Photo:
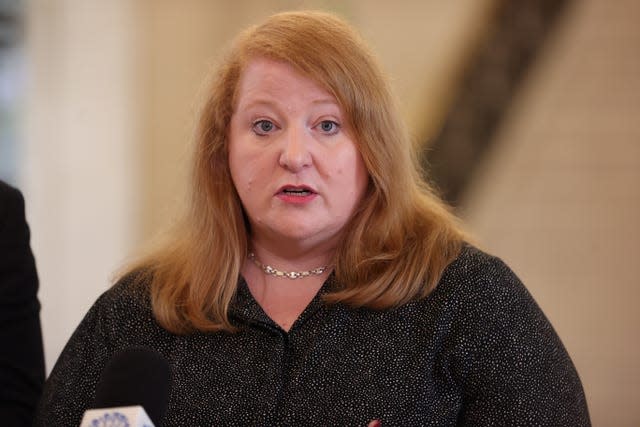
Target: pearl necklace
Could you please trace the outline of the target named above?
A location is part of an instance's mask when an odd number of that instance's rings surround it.
[[[316,276],[320,275],[324,273],[328,267],[327,265],[304,271],[282,271],[275,268],[269,265],[264,265],[258,260],[253,252],[248,253],[248,258],[266,274],[278,277],[293,279],[305,278],[311,276]]]

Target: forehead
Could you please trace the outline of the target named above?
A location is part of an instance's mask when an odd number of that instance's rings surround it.
[[[241,74],[236,93],[236,106],[241,109],[249,103],[260,101],[280,101],[284,103],[297,102],[318,102],[338,104],[338,102],[331,93],[314,80],[303,74],[290,64],[286,62],[260,57],[250,59]]]

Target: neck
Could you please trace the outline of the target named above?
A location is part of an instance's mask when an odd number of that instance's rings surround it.
[[[268,264],[280,270],[295,271],[308,270],[332,264],[333,256],[336,249],[332,246],[320,247],[316,246],[312,247],[308,247],[298,244],[272,244],[256,239],[252,239],[249,250],[254,253],[256,258],[263,264]]]
[[[325,265],[308,270],[296,271],[289,271],[281,270],[273,266],[264,264],[251,252],[248,257],[261,271],[268,275],[281,278],[296,279],[304,279],[308,277],[318,276],[322,276],[327,270],[329,266]]]

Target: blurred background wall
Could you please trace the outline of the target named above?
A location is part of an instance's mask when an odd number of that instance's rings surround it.
[[[640,272],[636,246],[640,243],[640,72],[640,0],[515,1],[483,0],[370,2],[365,0],[337,1],[234,0],[35,1],[1,1],[0,66],[0,176],[23,189],[41,283],[40,294],[47,366],[50,371],[68,337],[97,296],[108,288],[117,268],[177,213],[184,193],[193,125],[204,80],[222,49],[240,29],[282,9],[317,8],[338,12],[358,27],[370,42],[391,77],[410,131],[425,157],[428,171],[467,223],[482,247],[506,260],[526,284],[560,334],[577,367],[586,389],[594,426],[640,426],[639,394],[640,378],[637,301]]]

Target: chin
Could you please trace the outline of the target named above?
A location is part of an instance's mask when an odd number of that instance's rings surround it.
[[[282,237],[293,241],[304,242],[306,241],[318,244],[324,243],[334,239],[336,237],[337,233],[330,230],[314,227],[310,227],[302,225],[297,225],[291,224],[272,231],[274,232]]]

